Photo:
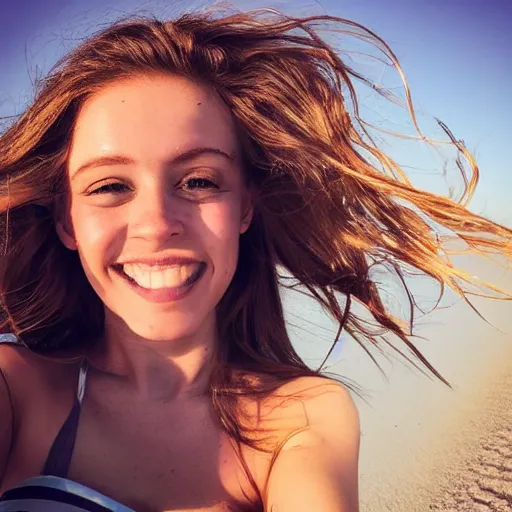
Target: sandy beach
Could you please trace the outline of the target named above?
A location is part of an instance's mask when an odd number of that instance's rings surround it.
[[[480,417],[471,423],[475,435],[467,435],[467,439],[462,441],[460,446],[455,448],[462,452],[455,458],[456,462],[444,472],[438,486],[438,492],[432,498],[428,510],[440,512],[460,512],[464,511],[493,512],[504,512],[512,510],[512,371],[491,387]]]
[[[502,358],[498,358],[498,350],[494,355],[494,364],[483,365],[472,384],[466,383],[453,390],[446,390],[431,382],[430,398],[424,385],[416,384],[417,401],[403,399],[393,408],[385,395],[380,398],[390,407],[360,404],[362,423],[362,439],[360,471],[361,512],[428,512],[512,512],[512,342],[501,351]]]

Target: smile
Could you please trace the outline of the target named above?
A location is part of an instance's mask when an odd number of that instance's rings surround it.
[[[156,265],[151,265],[139,263],[128,263],[115,265],[112,267],[116,274],[123,278],[135,292],[148,300],[155,302],[166,302],[175,301],[184,298],[205,273],[208,264],[202,262],[189,262],[185,263],[165,265],[160,264]]]
[[[181,265],[174,265],[165,267],[159,266],[153,266],[142,264],[126,264],[122,266],[123,272],[139,286],[146,289],[154,289],[173,288],[182,286],[188,282],[201,268],[201,263],[196,263]]]

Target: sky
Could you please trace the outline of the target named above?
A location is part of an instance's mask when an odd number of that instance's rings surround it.
[[[326,13],[357,21],[379,34],[391,47],[398,57],[412,92],[412,97],[429,136],[433,117],[440,118],[476,157],[480,168],[480,183],[470,209],[512,227],[512,145],[509,140],[512,133],[512,94],[510,86],[512,75],[512,3],[504,0],[289,0],[232,0],[231,4],[241,9],[265,7],[276,7],[290,14],[315,14]],[[78,0],[4,0],[1,7],[0,26],[0,117],[22,112],[31,97],[33,78],[47,72],[60,56],[77,44],[78,38],[101,28],[106,23],[120,16],[141,12],[172,16],[191,8],[209,5],[206,1],[181,1],[87,0],[87,8]],[[388,152],[409,166],[423,170],[413,175],[413,183],[430,190],[442,192],[447,190],[440,178],[440,165],[422,149],[395,138]],[[363,107],[371,118],[377,112],[400,128],[404,115],[363,95]],[[393,70],[382,65],[373,65],[376,79],[386,86],[396,87],[399,83]],[[361,58],[359,64],[367,70],[369,61]],[[353,65],[358,69],[358,61],[355,55]]]

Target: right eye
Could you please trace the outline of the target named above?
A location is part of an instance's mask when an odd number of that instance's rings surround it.
[[[110,182],[112,183],[107,183],[96,188],[90,191],[88,195],[94,195],[111,193],[114,194],[118,194],[129,190],[126,184],[118,182]]]

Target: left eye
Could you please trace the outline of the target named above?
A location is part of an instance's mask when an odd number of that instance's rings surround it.
[[[91,191],[89,195],[95,195],[111,193],[115,194],[125,192],[129,188],[122,183],[116,182],[110,182],[112,183],[107,183]]]
[[[214,182],[209,179],[205,178],[196,177],[196,178],[188,178],[184,184],[184,188],[188,190],[198,189],[205,190],[205,189],[218,188],[218,187]]]

